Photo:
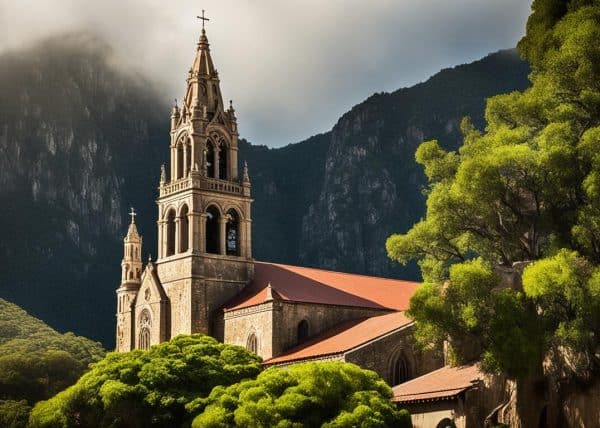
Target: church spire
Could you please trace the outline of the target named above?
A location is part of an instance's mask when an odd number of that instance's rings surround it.
[[[204,15],[204,10],[202,16],[197,17],[203,21],[203,26],[200,38],[197,44],[197,51],[191,67],[187,81],[188,85],[184,101],[184,106],[189,111],[197,110],[198,112],[206,110],[210,115],[214,115],[219,109],[224,110],[223,102],[220,91],[218,73],[213,62],[210,51],[210,47],[204,26],[204,22],[208,20]]]

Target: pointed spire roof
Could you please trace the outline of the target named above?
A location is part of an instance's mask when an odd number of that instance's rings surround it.
[[[219,82],[218,73],[215,67],[211,56],[209,43],[206,35],[206,31],[203,29],[197,45],[197,50],[189,74],[187,81],[188,85],[184,101],[184,106],[189,110],[196,108],[201,109],[205,106],[209,113],[215,113],[219,108],[223,110],[223,103],[219,88]]]
[[[138,232],[135,222],[135,217],[137,214],[133,208],[131,208],[131,210],[129,214],[131,217],[131,223],[130,223],[126,237],[126,241],[131,241],[135,240],[140,241],[141,238]]]

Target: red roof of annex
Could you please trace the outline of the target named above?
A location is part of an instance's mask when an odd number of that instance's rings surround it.
[[[424,375],[393,387],[393,394],[392,401],[400,403],[444,400],[453,398],[462,392],[474,386],[478,381],[482,379],[483,375],[478,364],[455,367],[445,366],[437,370],[428,373]]]
[[[265,365],[293,362],[295,361],[344,353],[401,328],[412,324],[412,320],[405,316],[403,312],[394,312],[389,314],[343,322],[295,347],[283,354],[265,361]]]

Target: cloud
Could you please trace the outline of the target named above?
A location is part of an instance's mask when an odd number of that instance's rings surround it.
[[[219,71],[223,95],[234,100],[242,136],[255,143],[278,146],[297,141],[331,128],[339,116],[374,92],[390,91],[422,81],[442,68],[475,60],[490,52],[514,46],[523,33],[531,4],[522,0],[456,0],[449,2],[438,0],[268,0],[254,1],[232,0],[178,1],[150,0],[105,0],[101,2],[76,0],[0,0],[0,51],[16,47],[56,33],[84,30],[91,30],[107,40],[123,60],[156,81],[171,98],[181,98],[185,88],[185,77],[191,63],[201,25],[195,17],[204,9],[211,20],[206,26],[214,60]]]

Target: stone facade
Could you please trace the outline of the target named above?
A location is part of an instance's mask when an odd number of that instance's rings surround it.
[[[344,306],[315,304],[294,302],[284,302],[275,300],[257,306],[228,311],[223,315],[224,323],[224,342],[245,346],[251,334],[255,334],[259,337],[258,354],[267,359],[278,355],[298,344],[298,328],[301,322],[306,322],[308,326],[306,338],[317,335],[341,322],[378,315],[389,312],[379,309]]]

